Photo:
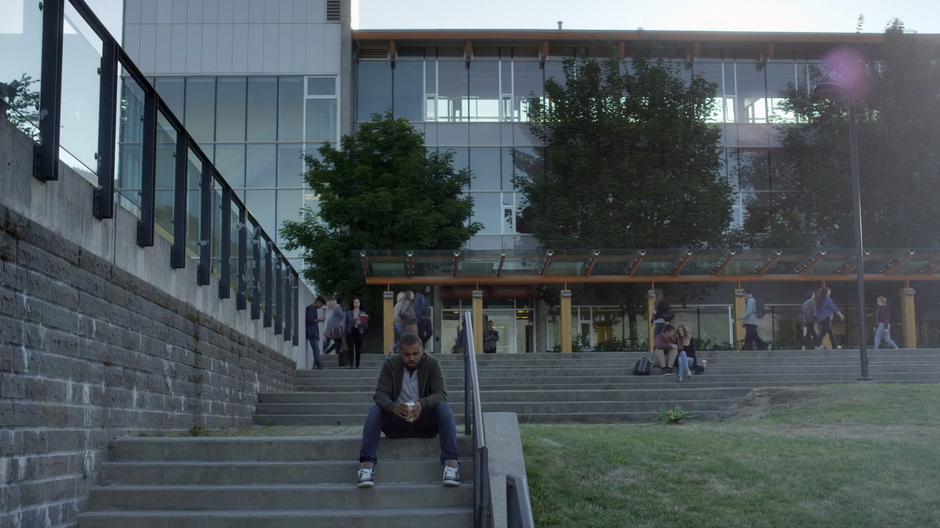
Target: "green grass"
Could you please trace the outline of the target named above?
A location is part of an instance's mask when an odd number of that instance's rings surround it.
[[[876,385],[872,384],[765,390],[741,409],[741,417],[721,422],[694,422],[679,426],[660,424],[629,425],[523,426],[523,441],[533,506],[538,527],[940,527],[940,385]]]

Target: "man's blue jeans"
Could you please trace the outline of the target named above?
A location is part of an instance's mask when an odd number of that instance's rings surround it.
[[[434,410],[423,409],[417,421],[410,423],[393,414],[385,412],[383,408],[376,404],[371,407],[363,428],[362,443],[359,461],[377,463],[377,453],[381,433],[384,432],[387,438],[432,438],[437,435],[440,441],[442,465],[447,460],[458,460],[456,426],[451,409],[446,402],[440,402]]]
[[[321,360],[320,347],[320,343],[319,339],[314,339],[312,338],[307,340],[312,348],[314,363],[315,368],[322,369],[323,367]]]

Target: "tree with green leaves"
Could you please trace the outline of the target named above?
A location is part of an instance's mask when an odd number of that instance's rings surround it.
[[[667,61],[639,58],[629,63],[615,59],[566,61],[564,85],[551,78],[545,85],[545,100],[531,99],[531,130],[546,146],[544,158],[518,156],[525,172],[532,173],[528,166],[545,162],[544,175],[517,181],[526,199],[522,220],[544,246],[558,248],[654,248],[699,247],[720,243],[727,230],[731,217],[730,187],[717,177],[719,165],[719,128],[706,122],[714,103],[715,86],[696,76],[690,83],[682,79],[677,67]]]
[[[38,141],[38,113],[40,98],[38,87],[39,81],[24,72],[19,79],[4,83],[0,82],[0,96],[9,108],[7,118],[14,126],[29,136],[35,141]]]
[[[726,235],[731,218],[730,187],[717,176],[720,162],[718,126],[705,122],[713,110],[715,86],[699,77],[683,80],[679,67],[669,61],[639,58],[627,63],[618,59],[566,61],[564,82],[546,81],[544,100],[530,100],[531,129],[546,147],[543,155],[516,155],[522,173],[536,175],[516,181],[525,197],[522,222],[546,248],[624,249],[701,248],[720,244]],[[626,285],[593,292],[597,302],[622,305],[629,319],[631,340],[637,346],[638,316],[645,312],[647,285]],[[684,287],[677,291],[682,298],[694,298],[702,288]],[[554,292],[546,291],[547,301]]]
[[[896,20],[887,28],[880,56],[865,58],[856,71],[860,78],[854,89],[857,111],[863,230],[866,247],[937,247],[940,243],[940,209],[935,202],[940,193],[940,96],[940,64],[936,60],[940,46],[905,30],[901,22]],[[752,244],[777,247],[852,247],[854,243],[847,110],[847,97],[818,94],[806,87],[790,86],[786,106],[800,118],[799,123],[782,125],[783,149],[772,152],[774,188],[789,192],[773,193],[772,203],[750,204],[745,227]],[[847,68],[837,60],[811,71],[811,87],[829,79],[826,68]],[[767,178],[768,164],[745,168],[756,178]]]
[[[284,222],[281,232],[288,250],[303,249],[306,265],[305,278],[313,282],[319,291],[343,296],[362,295],[365,290],[359,258],[352,253],[359,250],[457,250],[482,227],[470,222],[473,204],[463,191],[470,181],[470,172],[454,170],[451,154],[427,153],[422,135],[416,132],[407,120],[375,115],[371,121],[360,125],[355,133],[342,138],[339,149],[325,144],[319,151],[321,159],[308,156],[306,181],[319,199],[319,210],[304,209],[302,222]]]

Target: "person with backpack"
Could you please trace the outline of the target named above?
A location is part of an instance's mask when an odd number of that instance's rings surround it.
[[[746,305],[743,320],[745,331],[744,350],[753,350],[754,345],[759,350],[765,350],[769,348],[768,344],[759,337],[758,331],[759,319],[763,317],[764,313],[764,304],[758,300],[749,289],[745,289]]]
[[[342,307],[340,298],[336,298],[328,302],[326,311],[327,319],[324,331],[326,337],[331,343],[331,348],[339,355],[343,350],[343,343],[345,335],[346,314]]]
[[[422,342],[422,346],[426,348],[428,340],[433,336],[433,324],[431,318],[431,309],[430,298],[432,294],[431,287],[427,287],[422,291],[415,296],[415,312],[418,335]]]
[[[819,290],[816,297],[816,304],[817,308],[816,315],[816,321],[820,324],[819,343],[821,344],[824,337],[828,335],[830,339],[831,345],[835,348],[842,349],[841,345],[838,344],[832,329],[832,320],[835,315],[844,321],[845,317],[831,298],[831,290],[827,287],[823,286]]]
[[[802,349],[812,348],[819,349],[818,338],[816,330],[816,316],[817,312],[816,303],[816,295],[814,290],[810,290],[808,298],[804,302],[801,309],[802,335]]]
[[[413,291],[407,290],[398,293],[394,310],[394,324],[396,335],[396,343],[404,334],[418,334],[417,319],[414,303],[415,299],[415,295]]]
[[[652,322],[654,326],[654,330],[653,334],[654,338],[662,333],[666,324],[671,322],[675,317],[670,305],[665,301],[661,290],[655,290],[655,299],[654,312]]]

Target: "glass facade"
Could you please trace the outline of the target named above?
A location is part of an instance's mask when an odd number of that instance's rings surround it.
[[[518,177],[535,177],[544,172],[543,159],[527,127],[531,97],[544,98],[544,84],[549,79],[564,84],[564,56],[574,54],[561,51],[540,63],[534,50],[524,46],[475,50],[475,59],[464,61],[461,50],[432,46],[401,51],[398,61],[362,59],[355,65],[355,115],[358,122],[366,121],[374,114],[392,112],[395,117],[409,119],[425,134],[429,151],[452,151],[456,169],[470,168],[474,178],[467,191],[475,201],[473,220],[481,223],[484,229],[468,243],[471,249],[496,249],[535,245],[519,218],[523,199],[514,182]],[[757,205],[756,212],[771,212],[774,193],[787,192],[774,185],[773,173],[783,169],[779,159],[774,156],[772,127],[796,121],[796,116],[784,109],[785,94],[792,86],[807,90],[811,62],[804,60],[768,60],[702,58],[691,63],[676,60],[677,71],[688,80],[696,75],[715,85],[714,105],[708,121],[721,127],[721,170],[717,176],[728,180],[733,192],[733,226],[744,226],[749,205]],[[308,108],[307,117],[319,113]]]
[[[186,77],[174,76],[153,79],[157,90],[204,151],[267,233],[281,244],[278,228],[284,220],[299,220],[306,190],[304,155],[313,155],[324,143],[338,143],[339,126],[337,77],[269,76]],[[123,95],[128,104],[122,105],[121,148],[124,153],[119,160],[124,166],[139,165],[139,133],[133,126],[132,115],[139,115],[139,97],[132,87],[125,86]],[[134,187],[140,185],[122,176],[119,187],[128,189],[128,199],[138,200]],[[302,263],[298,252],[285,252],[295,269],[302,269]],[[168,168],[172,183],[172,152],[168,151]],[[166,135],[167,149],[175,148],[175,140]],[[158,188],[158,221],[160,216],[161,192]],[[171,216],[172,193],[170,188],[168,208]],[[199,182],[191,182],[191,188],[197,189]],[[202,167],[191,167],[194,174]],[[198,226],[198,218],[189,225]]]

